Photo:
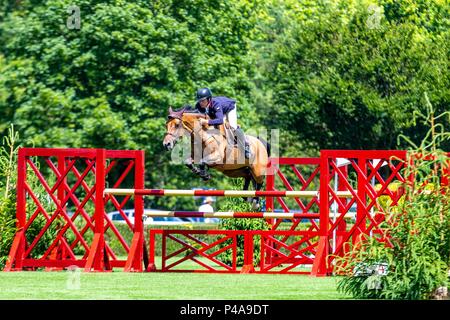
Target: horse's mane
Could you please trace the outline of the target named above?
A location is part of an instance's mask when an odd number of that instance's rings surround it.
[[[196,108],[190,105],[184,105],[184,106],[180,108],[175,110],[170,110],[169,108],[169,112],[168,119],[176,118],[181,119],[181,118],[184,113],[195,114],[201,114],[201,112]]]
[[[199,110],[191,105],[184,105],[184,106],[177,110],[178,111],[183,111],[183,113],[200,113]]]

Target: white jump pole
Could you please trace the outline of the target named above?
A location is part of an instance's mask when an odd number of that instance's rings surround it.
[[[236,197],[278,197],[299,198],[297,197],[306,198],[314,198],[319,196],[319,191],[268,191],[238,190],[187,190],[165,189],[131,189],[109,188],[104,189],[104,195],[118,195],[122,196],[129,195],[138,195],[161,196],[213,196]],[[341,197],[352,197],[351,191],[336,191],[336,196]]]

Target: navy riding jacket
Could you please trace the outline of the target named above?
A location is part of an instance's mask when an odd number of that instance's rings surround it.
[[[219,125],[223,124],[224,115],[235,108],[236,101],[232,99],[225,97],[219,96],[217,97],[212,97],[211,105],[208,109],[208,116],[211,118],[208,122],[209,125]],[[202,114],[204,109],[200,107],[199,102],[195,106]]]

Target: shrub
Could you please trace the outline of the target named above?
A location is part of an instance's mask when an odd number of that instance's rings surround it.
[[[237,219],[222,219],[219,228],[226,230],[268,230],[269,226],[265,220],[266,219],[252,218],[239,218]],[[247,202],[243,202],[242,198],[226,198],[221,204],[219,211],[249,212],[253,211],[251,208],[251,204]],[[241,236],[237,236],[237,266],[242,266],[244,262],[244,238]],[[260,260],[260,237],[254,237],[254,254],[253,261],[255,266],[259,264]],[[230,251],[225,251],[220,256],[221,261],[231,265],[232,261],[232,255]],[[231,239],[221,243],[221,247],[225,247],[231,243]],[[239,179],[232,184],[235,188],[239,189],[240,187]]]
[[[0,200],[0,269],[4,268],[9,252],[10,248],[12,244],[16,229],[15,222],[15,199],[12,197]]]
[[[3,144],[0,148],[0,269],[4,268],[16,231],[16,206],[17,168],[17,158],[19,146],[16,145],[20,135],[14,130],[14,126],[12,124],[8,131],[8,135],[3,138]],[[47,230],[32,251],[32,257],[39,258],[48,248],[55,238],[59,227],[61,225],[61,221],[56,220]],[[39,214],[27,230],[26,237],[28,243],[32,243],[47,222],[44,216]],[[36,194],[45,194],[46,192],[34,173],[32,174],[27,174],[27,183]],[[37,207],[29,196],[27,202],[28,219]]]
[[[449,281],[447,277],[450,260],[449,256],[450,248],[450,200],[449,185],[442,184],[442,178],[447,178],[450,159],[446,153],[438,149],[440,142],[450,139],[450,133],[444,131],[442,126],[434,122],[450,112],[446,112],[435,118],[432,107],[426,96],[428,111],[428,116],[419,115],[432,127],[420,146],[413,145],[413,149],[409,152],[405,163],[412,164],[405,167],[404,177],[414,176],[414,182],[408,181],[404,184],[405,192],[405,200],[398,203],[397,208],[387,207],[389,218],[384,222],[383,226],[390,237],[388,244],[381,243],[372,238],[364,239],[351,249],[347,255],[338,260],[338,271],[346,274],[338,283],[338,290],[351,294],[356,298],[407,299],[426,299],[431,298],[439,287],[445,287]],[[387,267],[387,273],[379,272],[379,266]]]
[[[15,218],[15,212],[16,196],[15,192],[16,178],[16,166],[17,148],[14,146],[18,138],[18,134],[14,130],[13,126],[11,125],[7,136],[3,138],[3,144],[0,149],[0,269],[4,268],[14,237],[16,231]]]

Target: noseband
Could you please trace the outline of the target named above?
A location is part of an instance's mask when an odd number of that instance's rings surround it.
[[[167,132],[166,131],[166,135],[170,135],[174,137],[175,138],[179,137],[173,134],[174,133]]]

